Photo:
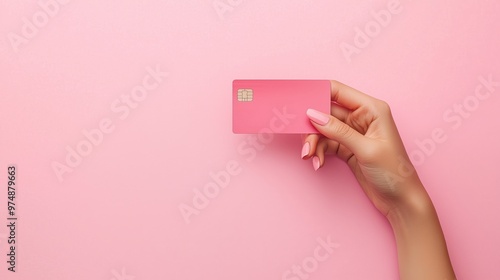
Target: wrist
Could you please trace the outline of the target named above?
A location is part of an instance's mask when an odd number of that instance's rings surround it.
[[[406,189],[396,205],[388,211],[387,218],[393,228],[403,227],[417,220],[425,219],[436,216],[436,213],[432,202],[423,185],[419,182],[406,186],[405,187]]]
[[[417,185],[408,186],[398,205],[394,207],[388,212],[387,217],[392,227],[395,237],[397,245],[400,274],[400,279],[456,279],[449,257],[443,232],[440,225],[438,217],[432,202],[421,183]]]

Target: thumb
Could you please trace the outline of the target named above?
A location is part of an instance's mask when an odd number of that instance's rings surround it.
[[[353,153],[358,155],[363,151],[361,151],[366,144],[366,140],[363,135],[345,123],[331,115],[326,114],[313,109],[308,109],[306,113],[312,122],[311,122],[314,126],[320,133],[328,138],[338,142],[349,149]]]

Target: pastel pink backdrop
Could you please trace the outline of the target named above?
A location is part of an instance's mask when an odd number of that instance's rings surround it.
[[[0,174],[3,186],[7,185],[7,166],[14,163],[18,169],[16,205],[18,218],[16,273],[7,272],[6,186],[0,193],[0,279],[8,279],[166,279],[282,279],[284,272],[312,256],[320,238],[329,237],[339,246],[309,274],[310,279],[398,279],[396,245],[389,225],[367,200],[343,162],[332,158],[316,173],[310,161],[300,160],[301,145],[299,136],[277,136],[251,157],[237,151],[249,137],[231,133],[231,80],[236,79],[336,79],[389,102],[408,151],[419,151],[418,142],[431,137],[434,129],[443,129],[447,141],[437,144],[417,167],[438,211],[458,279],[498,279],[500,274],[500,220],[499,125],[500,87],[476,104],[473,97],[481,76],[500,80],[499,1],[400,1],[401,9],[380,31],[373,28],[371,41],[348,60],[340,48],[343,43],[354,45],[355,27],[363,28],[373,20],[373,13],[387,8],[389,1],[235,1],[71,1],[62,5],[34,35],[15,48],[11,43],[12,32],[21,36],[23,25],[42,9],[36,1],[0,1],[0,35]],[[52,167],[53,161],[65,163],[66,146],[74,147],[85,139],[81,130],[93,130],[108,117],[115,127],[60,183]],[[224,170],[227,164],[238,164],[241,171],[187,225],[179,209],[180,204],[192,205],[193,189],[201,189],[212,180],[208,173]],[[110,108],[113,102],[142,83],[149,66],[170,73],[123,121]],[[466,99],[474,109],[464,117],[448,112]],[[228,9],[220,15],[213,4],[225,4]],[[447,121],[442,115],[455,118]]]

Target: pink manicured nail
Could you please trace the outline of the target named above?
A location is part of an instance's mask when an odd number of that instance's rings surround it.
[[[314,169],[316,172],[320,167],[320,162],[319,157],[315,156],[314,156],[312,160]]]
[[[310,146],[309,142],[307,142],[303,145],[302,150],[301,157],[303,158],[307,156],[309,154],[310,150]]]
[[[309,118],[316,123],[320,125],[325,125],[329,120],[330,119],[329,116],[323,113],[313,109],[308,109],[306,113]]]

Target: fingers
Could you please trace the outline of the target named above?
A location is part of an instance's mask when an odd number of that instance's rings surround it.
[[[332,115],[343,122],[345,122],[347,119],[351,111],[337,104],[333,103],[331,105],[331,115]]]
[[[374,99],[368,95],[365,94],[355,89],[341,83],[337,81],[331,80],[331,100],[337,103],[342,106],[351,110],[355,110],[361,106],[370,104]]]
[[[308,159],[312,157],[312,163],[315,170],[317,170],[324,164],[325,160],[325,155],[328,149],[329,141],[332,142],[332,141],[324,137],[320,137],[320,135],[316,134],[309,134],[307,135],[303,135],[303,141],[302,156],[301,154],[302,159]]]
[[[333,116],[325,114],[316,110],[312,109],[308,109],[306,113],[309,118],[314,126],[320,133],[328,138],[336,141],[342,145],[346,147],[355,154],[361,153],[367,141],[364,136],[354,129],[345,123]]]
[[[304,159],[307,159],[314,155],[316,151],[316,147],[320,136],[317,134],[308,134],[303,136],[303,145],[301,153],[301,157]]]
[[[302,159],[308,159],[310,158],[317,153],[318,142],[320,141],[320,135],[316,134],[308,134],[302,136],[302,140],[303,144],[301,155]],[[314,156],[312,161],[314,169],[317,170],[320,168],[321,164],[319,159],[318,156]],[[324,161],[324,154],[323,156],[323,163]]]
[[[357,129],[347,124],[351,114],[358,112],[366,113],[367,108],[374,108],[380,101],[355,89],[336,81],[330,81],[331,87],[331,106],[330,115],[311,109],[307,110],[307,115],[310,119],[314,127],[318,130],[321,135],[315,134],[306,135],[303,139],[302,158],[307,159],[312,158],[313,166],[315,170],[319,169],[324,163],[326,153],[338,153],[341,158],[346,161],[354,155],[363,155],[363,150],[365,150],[369,141]]]
[[[322,138],[318,141],[317,145],[315,155],[312,160],[313,168],[317,171],[320,167],[324,165],[325,161],[325,154],[327,153],[329,146],[329,142],[331,142],[332,141],[326,138]]]
[[[325,163],[326,159],[326,155],[336,155],[340,159],[345,162],[349,164],[349,160],[355,155],[348,149],[344,146],[333,140],[329,139],[325,137],[320,137],[316,145],[316,149],[315,154],[312,155],[312,164],[315,170],[317,170],[322,167]]]

